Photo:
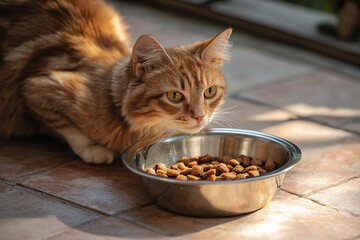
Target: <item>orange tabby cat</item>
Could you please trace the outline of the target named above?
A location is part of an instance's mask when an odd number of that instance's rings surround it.
[[[129,40],[120,16],[104,2],[99,0],[46,0],[42,1],[24,0],[0,0],[0,136],[19,136],[46,132],[55,133],[64,138],[76,154],[88,163],[112,163],[114,152],[121,152],[128,148],[137,149],[166,136],[179,133],[196,133],[205,126],[222,103],[226,89],[226,83],[222,74],[222,63],[227,57],[225,49],[232,30],[228,29],[205,41],[174,48],[163,48],[152,36],[144,35],[139,38],[131,50]]]

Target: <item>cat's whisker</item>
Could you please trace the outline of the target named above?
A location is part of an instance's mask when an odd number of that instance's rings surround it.
[[[240,123],[235,121],[235,120],[230,119],[220,115],[216,116],[214,116],[212,120],[213,123],[221,125],[226,125],[232,128],[235,128],[242,125]]]
[[[222,117],[217,118],[219,119],[214,119],[219,123],[224,122],[228,124],[229,126],[234,127],[239,126],[239,122],[237,122],[234,120],[228,118]]]
[[[218,122],[213,122],[217,124],[217,125],[221,125],[219,126],[215,126],[218,127],[226,127],[235,128],[232,124],[224,121],[220,122],[222,123]]]
[[[215,113],[215,115],[220,115],[218,114],[222,115],[237,114],[239,113],[240,114],[248,111],[246,110],[232,110],[234,109],[239,106],[235,106],[233,107],[232,107],[225,109],[220,110]]]
[[[225,112],[229,110],[235,109],[241,107],[239,105],[236,105],[226,108],[218,110],[217,113],[220,113]]]

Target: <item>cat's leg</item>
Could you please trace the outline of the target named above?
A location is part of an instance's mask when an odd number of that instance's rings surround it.
[[[75,153],[82,158],[84,162],[96,164],[102,164],[104,163],[109,164],[113,162],[114,157],[113,152],[106,148],[100,145],[94,144],[92,140],[90,139],[84,134],[79,130],[74,127],[65,127],[61,128],[55,129],[55,131],[62,135],[66,140],[69,144]]]
[[[66,108],[71,108],[71,102],[68,91],[66,91],[66,87],[63,83],[66,81],[65,77],[71,77],[71,74],[56,74],[56,76],[47,77],[43,76],[30,78],[25,80],[24,93],[28,107],[33,110],[46,125],[59,134],[66,140],[74,152],[83,159],[84,162],[97,164],[101,164],[105,163],[110,164],[114,158],[113,152],[103,146],[96,144],[73,123],[64,113]]]

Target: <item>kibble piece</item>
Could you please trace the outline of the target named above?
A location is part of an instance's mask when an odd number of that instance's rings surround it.
[[[219,171],[223,173],[228,172],[229,172],[229,170],[227,166],[223,163],[220,163],[217,169]]]
[[[228,164],[231,159],[233,159],[233,157],[229,155],[224,155],[222,158],[222,162],[226,164]]]
[[[176,176],[176,179],[179,180],[188,180],[187,176],[180,174]]]
[[[200,165],[203,167],[204,171],[207,171],[214,168],[214,165],[207,163],[205,164]]]
[[[229,171],[233,171],[232,170],[234,167],[228,164],[226,165],[229,170]]]
[[[221,163],[219,161],[215,160],[213,161],[210,162],[210,163],[215,166],[215,165],[219,165]]]
[[[243,159],[239,157],[240,158],[235,159],[240,163],[238,164],[242,164]]]
[[[204,163],[212,161],[213,159],[209,154],[205,154],[207,155],[200,156],[198,160],[199,163]]]
[[[188,175],[187,176],[188,180],[196,181],[201,179],[200,178],[196,176],[190,174]]]
[[[171,177],[178,177],[176,176],[180,175],[180,171],[175,169],[168,169],[167,171],[167,175]]]
[[[234,168],[235,166],[240,164],[238,160],[234,159],[232,159],[229,161],[229,165],[233,166]]]
[[[170,169],[173,169],[178,170],[178,166],[177,163],[175,164],[173,164]]]
[[[263,161],[255,158],[252,159],[250,164],[252,165],[261,166],[263,165]]]
[[[232,170],[233,172],[238,173],[242,173],[244,171],[244,167],[240,166],[242,165],[239,165],[235,166]]]
[[[216,175],[210,175],[204,180],[212,181],[216,181],[217,178]]]
[[[260,167],[258,169],[260,175],[263,175],[267,173],[267,170],[264,169]]]
[[[235,180],[244,179],[246,179],[248,175],[247,173],[240,173],[236,175]]]
[[[225,172],[227,173],[223,173],[219,176],[224,180],[231,180],[235,179],[237,175],[235,174],[237,173],[231,172]]]
[[[270,159],[266,161],[264,168],[266,170],[269,172],[275,170],[276,166],[275,162]]]
[[[177,168],[181,170],[183,170],[187,168],[185,164],[183,162],[179,162],[178,164],[177,162]]]
[[[186,165],[189,165],[187,164],[191,161],[190,160],[189,158],[184,156],[185,157],[182,157],[180,161]]]
[[[253,160],[249,157],[244,157],[242,160],[242,165],[245,167],[247,167],[251,165],[251,160]]]
[[[247,172],[249,175],[249,176],[254,177],[255,177],[260,175],[258,170],[251,170]]]
[[[166,165],[162,163],[157,163],[155,167],[157,169],[163,170],[166,171],[167,169]]]
[[[187,175],[191,173],[191,168],[187,168],[183,170],[179,173],[181,174],[184,175]]]
[[[249,166],[245,168],[245,172],[247,172],[251,170],[257,170],[258,169],[257,166],[253,165]]]
[[[147,172],[151,174],[156,175],[156,171],[152,168],[150,167],[146,169],[146,173]]]
[[[164,177],[164,178],[168,178],[168,176],[166,174],[158,173],[157,176]]]
[[[240,162],[241,161],[242,161],[246,158],[248,157],[244,155],[240,155],[237,160]]]
[[[156,172],[157,175],[161,174],[165,174],[166,175],[167,174],[167,170],[159,169],[157,169]]]
[[[201,176],[203,172],[203,167],[199,165],[196,165],[192,167],[191,171],[191,175],[197,176]]]
[[[220,176],[216,176],[215,181],[220,181],[225,180]]]
[[[192,167],[198,164],[198,162],[196,161],[192,161],[187,164],[189,167]]]
[[[207,171],[202,174],[202,178],[205,179],[207,179],[210,175],[214,175],[215,177],[216,173],[216,170],[215,169],[211,169]]]

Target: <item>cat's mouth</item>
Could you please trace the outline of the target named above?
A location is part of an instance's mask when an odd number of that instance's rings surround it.
[[[181,128],[182,132],[188,133],[191,134],[196,133],[203,129],[205,127],[206,123],[204,122],[205,123],[200,123],[194,126],[184,126]]]
[[[179,131],[186,133],[193,134],[198,132],[204,128],[207,125],[208,121],[205,117],[201,122],[198,123],[197,121],[196,124],[194,119],[194,121],[190,121],[187,119],[177,119],[176,122],[178,126]]]

